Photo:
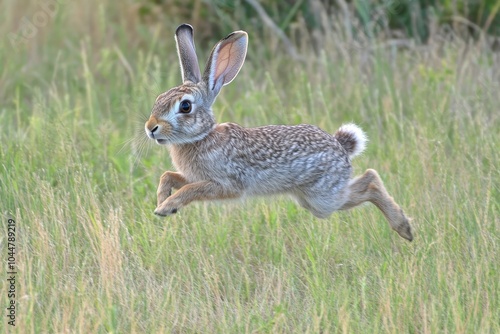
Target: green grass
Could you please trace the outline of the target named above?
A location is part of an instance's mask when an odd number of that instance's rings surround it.
[[[17,222],[17,327],[8,326],[4,313],[0,330],[21,333],[78,332],[82,333],[127,332],[282,333],[500,333],[500,171],[500,94],[500,58],[483,45],[474,45],[461,41],[434,40],[427,45],[398,51],[376,41],[346,54],[342,37],[327,41],[322,55],[305,52],[306,63],[289,61],[280,49],[272,50],[273,59],[259,59],[268,45],[250,32],[250,52],[246,63],[236,81],[224,89],[214,107],[219,122],[231,121],[246,125],[313,123],[332,133],[343,123],[354,121],[366,131],[370,139],[366,153],[353,161],[357,175],[367,168],[377,168],[388,189],[413,220],[415,240],[409,244],[392,231],[379,211],[370,204],[320,221],[285,197],[217,203],[194,203],[168,219],[155,217],[156,186],[163,171],[172,169],[166,148],[143,141],[143,126],[156,95],[181,81],[172,32],[179,21],[166,17],[164,25],[144,25],[135,20],[127,6],[67,3],[26,45],[14,49],[6,38],[0,46],[0,193],[2,263],[6,263],[7,219],[12,216]],[[16,30],[22,15],[30,17],[40,10],[38,2],[24,8],[8,5],[0,18],[1,36]],[[3,311],[8,303],[4,268],[0,296]],[[199,49],[200,60],[210,51]]]

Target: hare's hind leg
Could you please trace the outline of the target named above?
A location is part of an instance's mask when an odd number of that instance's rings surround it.
[[[413,240],[411,229],[408,219],[404,214],[403,211],[388,193],[380,177],[376,171],[372,169],[368,169],[363,175],[351,180],[347,190],[348,197],[345,203],[341,206],[340,210],[346,210],[362,204],[363,202],[370,201],[381,210],[389,222],[392,229],[393,229],[402,237],[410,241]]]
[[[185,206],[193,201],[212,200],[218,200],[236,198],[242,196],[239,192],[227,189],[216,183],[209,181],[200,181],[202,182],[188,183],[183,186],[171,196],[167,198],[156,208],[154,213],[161,216],[164,216],[176,213],[181,207]]]

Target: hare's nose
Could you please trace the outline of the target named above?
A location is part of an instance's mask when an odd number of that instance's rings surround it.
[[[155,135],[155,133],[158,133],[160,129],[160,125],[158,123],[157,119],[153,117],[152,117],[146,122],[145,127],[146,133],[150,138],[154,139]]]

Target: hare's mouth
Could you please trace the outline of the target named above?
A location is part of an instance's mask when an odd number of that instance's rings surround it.
[[[165,139],[156,139],[157,144],[163,145],[167,144],[168,141]]]

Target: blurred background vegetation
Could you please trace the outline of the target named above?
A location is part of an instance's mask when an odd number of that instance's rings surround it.
[[[363,0],[266,0],[262,1],[250,0],[181,1],[177,0],[137,0],[137,13],[143,21],[160,21],[165,11],[175,11],[180,20],[184,19],[204,28],[203,33],[209,36],[220,35],[237,26],[253,27],[257,30],[262,29],[262,16],[256,6],[260,7],[278,27],[289,35],[304,24],[308,31],[312,33],[317,30],[326,30],[333,24],[332,19],[337,18],[348,26],[351,34],[364,34],[371,37],[383,35],[388,38],[413,38],[420,42],[426,42],[431,34],[442,28],[461,36],[479,37],[483,32],[498,36],[500,35],[500,1],[496,0]]]
[[[354,57],[367,60],[380,49],[391,49],[394,55],[401,50],[412,50],[416,47],[430,45],[439,48],[443,41],[460,41],[470,46],[474,44],[495,52],[500,49],[500,0],[354,0],[234,0],[128,0],[119,2],[109,1],[77,3],[67,0],[29,0],[23,1],[3,0],[0,25],[5,52],[0,53],[0,61],[8,68],[10,63],[24,62],[26,72],[45,58],[54,58],[61,49],[76,55],[88,53],[89,71],[96,72],[95,80],[107,81],[107,74],[115,70],[112,60],[123,63],[128,74],[124,74],[126,82],[130,84],[134,78],[133,71],[140,70],[139,66],[149,65],[149,58],[137,63],[136,54],[127,52],[123,48],[147,52],[148,57],[154,54],[172,55],[174,45],[172,41],[173,32],[180,23],[187,22],[194,26],[199,59],[205,59],[210,49],[219,38],[234,30],[243,29],[251,35],[247,66],[255,59],[269,71],[287,77],[290,73],[290,67],[286,63],[270,61],[277,55],[305,63],[309,70],[323,56],[342,61]],[[13,94],[17,88],[13,83],[17,80],[3,71],[0,99]],[[32,73],[22,79],[25,87],[41,79]],[[146,75],[155,76],[149,68]],[[70,29],[57,29],[62,26],[70,27]],[[158,83],[159,77],[151,79]],[[56,63],[47,64],[56,68]]]
[[[285,43],[290,52],[295,56],[290,49],[302,44],[310,46],[311,40],[317,52],[322,47],[322,39],[326,33],[336,28],[352,40],[376,39],[410,39],[418,43],[427,43],[436,34],[445,34],[452,37],[480,39],[486,37],[495,48],[500,48],[500,0],[353,0],[167,0],[126,0],[114,5],[110,2],[104,0],[108,9],[113,8],[114,14],[108,15],[89,4],[86,12],[79,13],[83,23],[97,25],[98,20],[115,18],[119,21],[126,20],[132,37],[151,37],[138,30],[138,22],[142,26],[167,25],[169,32],[181,22],[188,22],[197,28],[197,39],[204,47],[219,36],[224,35],[229,31],[243,28],[264,39],[270,31]],[[14,31],[20,28],[20,20],[29,8],[28,3],[44,8],[51,5],[41,5],[44,3],[55,4],[56,7],[72,5],[69,0],[16,1],[2,0],[8,9],[12,9],[14,14],[5,18],[4,23]],[[177,19],[165,23],[165,17]],[[85,5],[72,6],[81,10]],[[89,19],[85,14],[95,16]]]

